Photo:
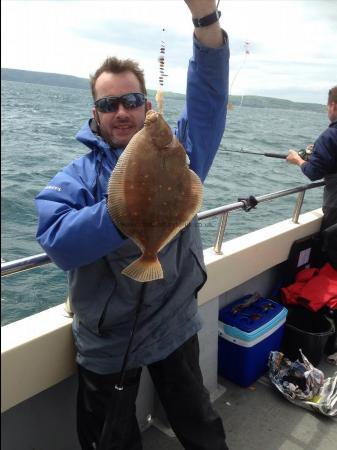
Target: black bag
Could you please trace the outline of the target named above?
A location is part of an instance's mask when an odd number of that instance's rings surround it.
[[[322,239],[323,243],[322,248],[324,254],[327,260],[336,271],[337,269],[337,223],[325,229],[322,233]]]

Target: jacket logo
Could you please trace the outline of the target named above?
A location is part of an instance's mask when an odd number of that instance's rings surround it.
[[[44,188],[46,189],[55,190],[59,192],[63,191],[62,190],[61,187],[60,187],[53,185],[48,185]]]

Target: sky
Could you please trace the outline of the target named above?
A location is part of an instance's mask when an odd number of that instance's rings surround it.
[[[158,59],[161,41],[165,41],[166,51],[164,90],[181,93],[185,92],[187,63],[191,54],[193,26],[190,13],[183,0],[84,0],[32,1],[1,0],[1,67],[65,74],[88,78],[108,56],[136,59],[144,70],[147,88],[158,89],[159,66]],[[220,22],[229,35],[230,51],[230,95],[256,95],[281,98],[294,101],[326,104],[328,90],[337,83],[337,0],[220,0],[219,9],[222,14]]]

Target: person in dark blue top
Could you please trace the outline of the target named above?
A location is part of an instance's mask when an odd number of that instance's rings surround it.
[[[328,117],[331,122],[329,126],[317,139],[314,144],[312,153],[307,161],[301,158],[295,150],[290,149],[287,158],[288,162],[299,166],[304,174],[312,181],[318,180],[324,178],[325,183],[323,205],[322,209],[324,214],[321,229],[323,230],[337,223],[337,85],[329,90],[327,107]]]
[[[77,355],[79,382],[77,410],[79,439],[83,450],[98,449],[136,450],[143,448],[135,413],[135,404],[142,367],[147,367],[171,425],[185,449],[226,450],[225,432],[220,418],[211,405],[208,391],[204,387],[199,362],[198,332],[201,328],[201,320],[198,313],[197,294],[207,279],[198,224],[195,217],[158,255],[166,277],[146,284],[144,299],[126,368],[124,402],[118,413],[118,425],[113,421],[111,411],[114,387],[118,381],[133,322],[142,284],[122,275],[121,271],[139,254],[139,249],[121,233],[111,219],[107,209],[107,184],[111,173],[119,157],[134,134],[142,128],[146,112],[152,106],[147,99],[143,72],[134,61],[108,58],[90,79],[94,102],[93,117],[87,121],[76,136],[91,151],[62,169],[35,198],[39,217],[37,240],[53,261],[69,274],[69,297],[73,312],[73,332]],[[194,25],[193,54],[188,67],[186,105],[174,131],[188,154],[191,169],[204,181],[210,168],[224,132],[228,99],[228,73],[229,51],[227,34],[220,28],[215,0],[184,0],[191,12]]]

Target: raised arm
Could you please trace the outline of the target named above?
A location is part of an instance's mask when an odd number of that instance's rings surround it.
[[[207,47],[211,48],[215,48],[223,46],[223,36],[218,19],[212,24],[208,26],[199,27],[195,27],[194,33],[199,42]],[[192,15],[192,19],[201,19],[205,18],[209,16],[217,11],[216,3],[215,0],[184,0],[190,10]],[[211,18],[208,20],[212,20]]]
[[[198,174],[202,181],[204,181],[210,168],[221,141],[224,131],[227,111],[228,95],[229,52],[227,35],[221,28],[216,16],[206,19],[211,14],[216,12],[216,4],[214,0],[185,0],[190,10],[193,19],[198,19],[202,23],[214,20],[210,25],[201,27],[195,26],[193,44],[193,56],[190,61],[188,71],[186,97],[186,107],[178,123],[176,134],[188,153],[190,161],[190,168]]]

